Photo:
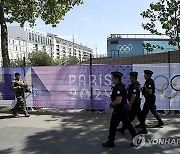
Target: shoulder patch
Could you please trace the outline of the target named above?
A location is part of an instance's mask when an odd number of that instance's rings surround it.
[[[117,91],[117,94],[120,94],[120,91]]]

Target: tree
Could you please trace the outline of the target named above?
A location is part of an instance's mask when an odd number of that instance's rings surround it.
[[[67,65],[68,59],[68,57],[61,57],[63,58],[54,60],[54,65],[57,66],[62,66]]]
[[[178,0],[159,0],[159,2],[155,3],[151,3],[149,8],[145,11],[143,11],[140,15],[144,18],[146,18],[150,20],[151,21],[145,24],[142,24],[142,27],[146,30],[147,30],[153,34],[159,35],[163,35],[157,27],[160,22],[161,28],[165,31],[165,35],[166,35],[170,38],[169,40],[169,44],[174,46],[178,46],[178,50],[180,51],[180,43],[179,45],[180,39],[179,35],[180,33],[180,1]],[[163,49],[162,47],[158,46],[152,46],[149,43],[144,45],[145,49],[149,50],[147,51],[152,51],[154,47],[155,48],[159,48]]]
[[[29,54],[28,59],[31,66],[49,66],[53,65],[53,60],[46,52],[42,51],[33,51],[33,52]]]
[[[51,24],[54,28],[61,21],[67,12],[71,10],[74,6],[82,4],[84,2],[81,0],[0,0],[0,15],[1,35],[1,46],[2,50],[3,66],[6,67],[10,65],[10,62],[8,52],[8,44],[7,33],[8,35],[6,22],[7,22],[11,23],[16,22],[18,22],[22,28],[24,26],[25,22],[29,23],[31,27],[33,27],[37,18],[41,18],[45,23],[46,24]]]
[[[13,67],[24,67],[24,60],[22,59],[17,59],[15,60],[10,60],[10,66]],[[25,66],[30,66],[31,65],[29,61],[30,60],[26,60],[25,62]]]
[[[75,56],[71,56],[69,57],[63,57],[60,59],[58,59],[54,60],[54,65],[58,66],[62,66],[69,65],[78,64],[79,63],[79,59]]]
[[[79,59],[75,56],[71,56],[70,58],[69,56],[68,63],[69,65],[78,64],[79,63]]]
[[[23,67],[24,66],[24,62],[23,59],[17,59],[15,60],[11,60],[10,62],[10,66],[15,67]]]

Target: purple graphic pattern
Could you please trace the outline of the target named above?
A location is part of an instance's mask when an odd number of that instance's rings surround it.
[[[45,67],[32,67],[32,71],[33,105],[35,107],[40,107],[63,108],[71,108],[92,109],[90,108],[97,109],[104,109],[108,108],[110,99],[111,85],[112,87],[111,80],[111,71],[119,71],[124,74],[123,81],[126,85],[130,84],[128,72],[132,71],[132,65],[93,65],[91,70],[90,66],[84,65],[80,66],[76,66],[50,67],[49,66]],[[92,73],[90,75],[90,68]]]

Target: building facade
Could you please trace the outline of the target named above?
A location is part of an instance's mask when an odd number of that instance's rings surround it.
[[[168,42],[169,40],[166,38],[158,38],[156,35],[156,38],[152,38],[154,37],[153,35],[143,34],[111,34],[107,39],[107,56],[110,57],[114,58],[123,57],[139,56],[142,55],[158,53],[166,52],[170,51],[174,51],[178,49],[178,47],[176,46],[169,45]],[[156,46],[158,45],[163,47],[163,49],[153,48],[155,49],[151,52],[148,52],[145,48],[144,50],[143,44],[146,44],[149,43]]]
[[[55,59],[59,59],[65,56],[68,57],[72,56],[76,56],[80,61],[83,61],[88,60],[93,51],[89,48],[80,44],[75,43],[64,39],[54,34],[42,32],[36,30],[32,28],[26,27],[13,26],[9,26],[8,29],[8,45],[9,57],[12,61],[13,60],[20,58],[20,59],[24,57],[24,55],[27,59],[29,53],[33,51],[43,51],[45,52],[51,57],[55,60]],[[2,65],[2,59],[1,55],[0,56],[0,65]],[[1,54],[1,48],[0,49],[0,54]]]

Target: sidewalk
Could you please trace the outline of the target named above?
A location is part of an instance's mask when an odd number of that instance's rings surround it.
[[[155,139],[164,138],[180,138],[180,115],[163,115],[162,117],[165,123],[164,128],[154,128],[157,122],[152,115],[149,116],[147,121],[149,133],[146,137],[146,144],[145,146],[139,149],[132,148],[130,145],[131,141],[131,137],[127,130],[125,135],[117,134],[116,137],[115,148],[110,149],[101,147],[103,141],[107,140],[111,111],[106,114],[102,113],[89,113],[85,111],[77,112],[45,113],[44,114],[38,113],[32,113],[31,117],[27,118],[22,115],[18,118],[11,118],[9,113],[0,113],[0,154],[116,154],[114,153],[121,154],[162,154],[176,154],[180,153],[180,144],[168,145],[148,144],[147,140],[155,138]],[[136,121],[132,124],[136,124],[139,122]]]

